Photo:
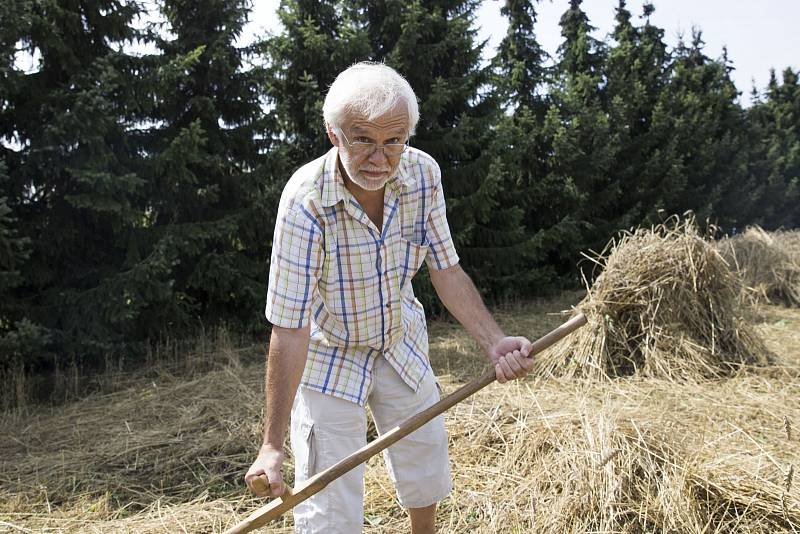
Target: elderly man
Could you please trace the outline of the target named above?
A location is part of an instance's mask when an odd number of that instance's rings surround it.
[[[267,366],[264,442],[245,478],[249,487],[256,476],[267,480],[272,497],[281,495],[285,488],[282,473],[284,438],[291,414],[291,443],[295,464],[295,483],[301,482],[365,445],[367,423],[364,405],[369,405],[379,434],[439,401],[439,390],[428,359],[428,342],[424,311],[413,293],[411,279],[425,260],[435,289],[445,306],[480,344],[502,383],[524,375],[530,367],[531,342],[521,337],[506,337],[488,312],[469,277],[461,269],[448,226],[439,166],[428,154],[407,145],[419,118],[416,96],[407,81],[385,64],[359,63],[341,73],[329,89],[323,109],[328,137],[334,146],[327,154],[303,166],[291,177],[281,197],[274,237],[265,317],[273,324]],[[385,459],[401,504],[408,509],[413,534],[434,532],[435,505],[451,491],[446,432],[441,415],[387,449]],[[361,533],[363,522],[363,464],[293,510],[297,533]]]

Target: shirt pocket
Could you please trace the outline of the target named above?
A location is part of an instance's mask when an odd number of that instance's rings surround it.
[[[400,284],[402,289],[413,277],[416,274],[425,258],[428,250],[427,246],[414,243],[401,237],[400,240],[400,260],[399,262],[401,275]]]

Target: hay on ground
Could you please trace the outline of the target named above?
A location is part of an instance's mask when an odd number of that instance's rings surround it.
[[[745,300],[756,303],[763,302],[800,307],[800,231],[790,231],[768,232],[757,226],[747,228],[746,232],[722,240],[718,243],[718,248],[729,264],[739,275],[744,283],[742,296]]]
[[[780,247],[788,253],[796,263],[800,263],[800,230],[792,230],[788,231],[778,231],[772,233],[774,239],[778,242]]]
[[[727,532],[760,533],[786,532],[800,521],[800,488],[786,485],[786,473],[800,458],[798,450],[784,432],[781,417],[795,418],[798,412],[795,406],[769,414],[763,406],[785,406],[799,389],[795,384],[779,391],[759,377],[744,375],[727,381],[697,383],[631,379],[612,382],[565,380],[498,386],[455,408],[449,418],[456,489],[448,505],[453,507],[446,532]]]
[[[611,377],[637,374],[647,376],[673,378],[697,378],[722,376],[746,364],[766,364],[768,351],[746,320],[738,298],[741,283],[715,247],[701,235],[692,219],[681,220],[674,218],[664,224],[623,233],[619,239],[610,241],[605,253],[592,259],[602,270],[578,308],[586,314],[589,324],[554,349],[541,355],[538,360],[539,373],[572,376]]]
[[[761,534],[798,531],[800,520],[800,431],[800,309],[767,307],[768,317],[758,326],[772,347],[780,347],[773,369],[742,373],[728,380],[679,382],[633,378],[611,381],[575,380],[528,380],[490,386],[446,413],[454,489],[436,513],[439,533],[649,532],[658,533],[687,532]],[[21,532],[129,534],[221,533],[264,502],[246,493],[241,478],[252,460],[262,431],[263,364],[239,365],[233,362],[211,372],[180,378],[169,373],[133,383],[113,394],[96,394],[66,406],[29,408],[16,413],[0,413],[0,456],[0,532]],[[409,533],[409,524],[379,455],[367,462],[364,529],[367,534]],[[483,365],[466,333],[457,334],[451,325],[435,324],[431,326],[435,366],[446,393],[481,371]],[[499,314],[508,330],[543,333],[560,320],[543,312],[565,307],[574,298],[512,315]],[[293,532],[291,513],[260,531],[287,534]]]
[[[787,532],[800,523],[800,483],[787,484],[786,473],[800,465],[796,435],[787,433],[785,421],[800,422],[800,382],[744,374],[729,380],[703,383],[631,379],[609,382],[555,380],[493,385],[446,413],[455,490],[441,503],[437,518],[439,533],[648,532],[689,532],[761,534]],[[46,434],[35,429],[18,434],[25,440],[7,448],[15,462],[8,465],[0,489],[0,528],[11,525],[21,532],[98,533],[108,534],[198,532],[221,533],[264,502],[248,496],[241,485],[242,467],[237,468],[237,484],[211,491],[224,465],[208,465],[207,458],[189,459],[189,451],[217,446],[219,433],[208,434],[208,424],[218,426],[228,419],[185,422],[186,439],[175,445],[174,456],[186,458],[185,479],[197,476],[194,486],[128,494],[126,501],[118,502],[128,483],[141,484],[135,473],[116,471],[116,479],[98,477],[97,465],[74,466],[72,472],[54,468],[48,456],[59,455],[72,438],[69,407],[39,419],[41,426],[65,436],[52,450],[40,437]],[[365,531],[370,534],[401,534],[409,531],[408,519],[400,506],[380,455],[369,461],[366,472]],[[244,379],[259,368],[208,376],[192,385],[199,391],[196,402],[208,409],[218,406],[221,396],[203,396],[212,384],[223,385],[223,398],[233,407],[243,393],[248,399],[258,393],[259,386]],[[139,404],[151,413],[160,408],[161,396],[132,392]],[[293,516],[288,514],[262,531],[290,534]],[[114,443],[88,445],[86,454],[108,454],[113,445],[122,450],[126,444],[119,437]],[[61,482],[80,481],[85,493],[75,494]],[[164,432],[167,422],[153,419],[146,430]],[[82,402],[84,408],[107,403],[105,397]],[[443,386],[449,391],[460,385],[443,376]],[[5,427],[27,428],[26,421]],[[49,470],[34,473],[36,463]],[[253,417],[248,407],[241,418]],[[242,441],[250,442],[255,430]],[[203,465],[217,472],[204,472]]]

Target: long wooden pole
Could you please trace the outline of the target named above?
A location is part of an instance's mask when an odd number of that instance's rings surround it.
[[[242,534],[264,525],[323,489],[333,481],[420,427],[453,406],[495,381],[496,375],[494,368],[490,368],[481,376],[468,383],[430,407],[406,420],[357,451],[346,457],[327,469],[306,480],[293,490],[289,489],[281,496],[251,513],[247,518],[228,530],[223,534]],[[585,324],[587,319],[581,312],[533,343],[533,354],[542,351]]]

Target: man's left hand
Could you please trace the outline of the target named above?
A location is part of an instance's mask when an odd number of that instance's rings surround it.
[[[527,339],[523,337],[504,337],[497,342],[490,350],[489,357],[491,362],[494,366],[498,382],[503,383],[525,376],[533,366],[533,359],[528,357],[531,353],[533,349],[532,343]]]

